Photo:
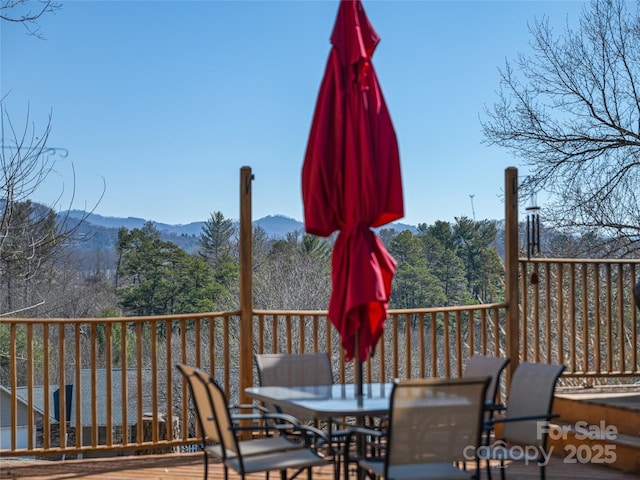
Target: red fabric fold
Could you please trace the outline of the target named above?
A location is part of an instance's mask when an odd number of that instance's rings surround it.
[[[306,232],[321,236],[328,236],[340,229],[332,256],[332,291],[329,306],[329,316],[339,333],[348,359],[355,358],[355,340],[358,336],[358,359],[364,361],[372,353],[384,327],[396,263],[371,229],[401,218],[404,212],[399,153],[395,131],[371,59],[379,38],[369,21],[359,0],[342,0],[332,36],[333,44],[319,93],[302,170],[302,189]]]

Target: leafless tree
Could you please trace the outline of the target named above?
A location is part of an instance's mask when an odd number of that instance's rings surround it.
[[[486,143],[504,147],[520,159],[530,170],[530,175],[522,181],[524,198],[539,191],[550,193],[551,201],[544,208],[545,222],[575,233],[597,232],[599,237],[611,240],[609,252],[616,248],[619,255],[640,249],[640,3],[635,2],[635,12],[630,12],[634,3],[621,0],[593,0],[582,12],[578,29],[572,29],[568,24],[560,35],[555,35],[547,17],[535,21],[530,26],[532,54],[523,54],[500,70],[501,78],[497,103],[484,109],[486,117],[482,122]]]
[[[47,146],[51,127],[51,116],[41,132],[30,122],[28,112],[24,125],[16,128],[0,100],[0,282],[4,294],[0,304],[0,316],[26,311],[43,302],[43,296],[34,291],[37,277],[45,271],[44,265],[51,267],[50,262],[81,225],[83,220],[71,220],[68,215],[69,208],[62,214],[54,211],[60,199],[54,200],[49,207],[31,202],[32,196],[48,177],[58,160],[65,158],[68,153],[66,149]]]
[[[39,21],[44,14],[49,13],[54,13],[62,7],[61,3],[51,0],[0,0],[0,19],[9,22],[22,24],[30,35],[33,35],[41,38]]]

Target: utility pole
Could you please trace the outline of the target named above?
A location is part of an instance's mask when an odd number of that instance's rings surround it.
[[[476,217],[475,212],[474,203],[473,201],[475,194],[471,194],[469,195],[470,199],[472,211],[472,214],[474,222],[476,221]]]

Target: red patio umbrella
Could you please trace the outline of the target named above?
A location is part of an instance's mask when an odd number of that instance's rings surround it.
[[[368,20],[360,0],[341,0],[331,40],[332,47],[319,93],[302,171],[302,188],[306,232],[326,237],[339,230],[332,257],[332,291],[329,306],[329,317],[340,334],[347,359],[365,360],[371,355],[382,333],[391,294],[391,283],[396,270],[396,262],[371,229],[401,218],[404,214],[399,154],[395,132],[372,62],[372,55],[380,39]]]

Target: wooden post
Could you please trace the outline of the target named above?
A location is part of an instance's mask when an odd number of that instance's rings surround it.
[[[518,279],[519,263],[518,208],[518,172],[516,167],[510,167],[505,170],[505,300],[508,305],[506,313],[506,355],[510,360],[507,371],[507,376],[509,381],[519,362],[519,292]]]
[[[240,377],[240,403],[248,403],[244,392],[245,388],[253,386],[253,364],[253,308],[252,285],[252,238],[251,183],[254,178],[251,172],[251,167],[243,166],[240,171],[240,218],[239,259],[240,263],[239,280],[240,292],[240,357],[239,361]]]

